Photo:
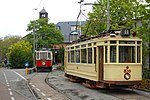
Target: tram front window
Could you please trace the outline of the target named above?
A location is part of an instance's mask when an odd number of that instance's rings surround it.
[[[133,46],[120,46],[119,49],[119,62],[122,63],[135,63],[135,47]]]
[[[43,59],[47,59],[47,52],[41,52],[40,54],[40,58]]]

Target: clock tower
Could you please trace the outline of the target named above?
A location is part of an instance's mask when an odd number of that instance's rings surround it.
[[[43,6],[43,8],[39,13],[39,19],[44,18],[48,18],[48,14],[44,8]]]

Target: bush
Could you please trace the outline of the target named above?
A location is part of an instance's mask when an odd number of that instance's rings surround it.
[[[147,66],[147,68],[143,68],[143,75],[142,73],[143,79],[150,79],[150,72],[148,68]]]
[[[27,62],[28,62],[30,66],[28,67],[32,67],[32,47],[29,42],[23,41],[19,41],[21,42],[15,43],[15,44],[10,46],[9,48],[9,52],[7,54],[9,61],[10,62],[9,67],[14,68],[25,68],[24,64]]]

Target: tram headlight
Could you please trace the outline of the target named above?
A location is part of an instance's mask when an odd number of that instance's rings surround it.
[[[128,80],[132,77],[131,76],[129,73],[125,73],[124,76],[125,79]]]

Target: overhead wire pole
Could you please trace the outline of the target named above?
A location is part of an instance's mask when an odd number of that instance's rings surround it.
[[[36,42],[35,38],[36,40],[35,33],[35,27],[36,21],[34,19],[33,30],[33,67],[35,67],[35,50],[36,46],[35,48],[36,44]],[[38,9],[34,8],[36,9],[32,9],[36,11]]]
[[[35,67],[35,52],[37,45],[36,44],[37,40],[36,36],[35,29],[36,20],[34,20],[33,27],[33,67]],[[37,11],[37,9],[40,5],[42,2],[42,0],[41,0],[36,8],[35,8],[32,10]]]

